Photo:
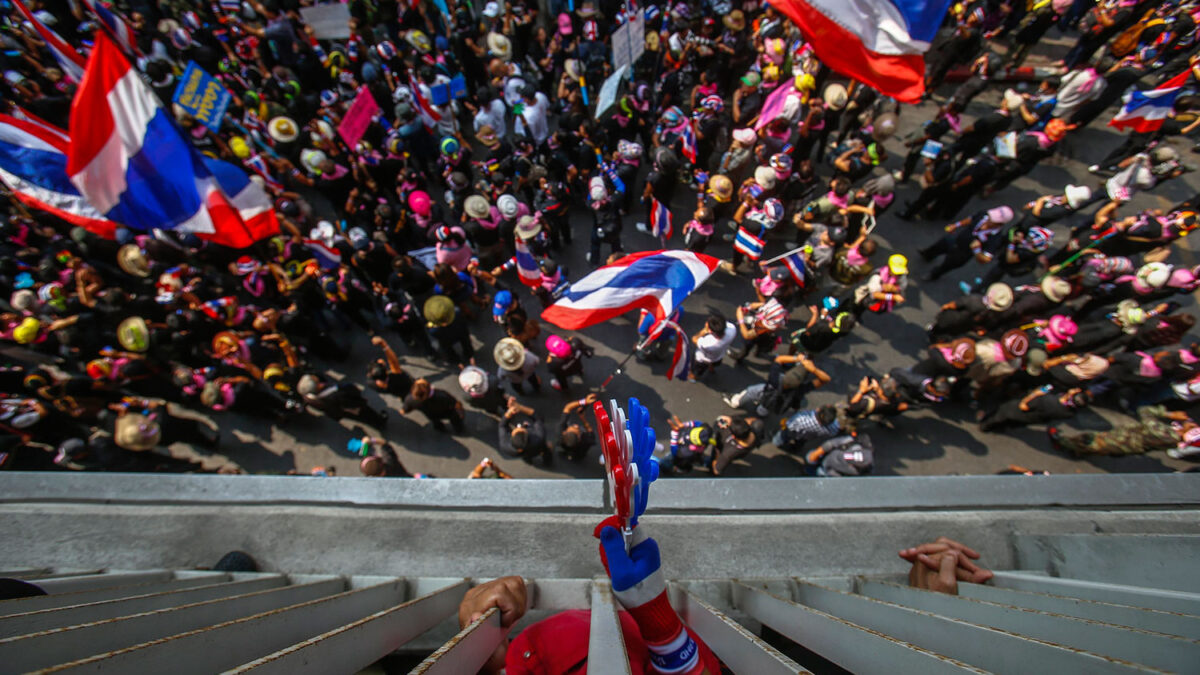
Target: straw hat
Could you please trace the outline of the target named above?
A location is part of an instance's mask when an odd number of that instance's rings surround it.
[[[472,365],[464,368],[460,373],[458,379],[459,384],[464,393],[473,398],[478,398],[484,396],[488,390],[488,380],[486,372],[480,368]]]
[[[489,32],[486,37],[486,42],[488,50],[492,55],[506,61],[510,59],[512,55],[512,49],[511,42],[506,36],[493,32]]]
[[[125,349],[131,352],[142,353],[147,351],[149,347],[149,329],[145,320],[140,317],[135,316],[124,319],[119,325],[117,331],[118,342]]]
[[[485,218],[489,214],[490,206],[487,200],[483,197],[479,195],[469,195],[464,202],[464,210],[470,218]]]
[[[114,440],[119,447],[132,451],[149,451],[159,444],[161,437],[161,430],[157,421],[151,417],[138,413],[128,413],[118,418],[115,423]]]
[[[279,116],[271,119],[268,123],[268,132],[272,139],[281,143],[289,143],[294,141],[298,138],[299,128],[296,122],[289,117],[283,116]]]
[[[515,231],[516,235],[523,240],[527,240],[536,236],[542,229],[541,223],[532,216],[527,215],[521,217],[516,224]]]
[[[143,251],[134,243],[122,245],[117,252],[117,263],[121,270],[132,276],[143,278],[149,277],[150,273],[150,264]]]
[[[1013,299],[1013,291],[1009,285],[1002,283],[995,283],[987,288],[984,303],[990,310],[999,312],[1007,309],[1012,305]]]
[[[1060,277],[1051,275],[1043,279],[1040,284],[1041,289],[1046,298],[1055,303],[1060,303],[1065,300],[1071,291],[1071,287],[1070,282]]]
[[[448,297],[443,295],[434,295],[427,299],[423,307],[423,313],[426,320],[431,324],[435,326],[445,326],[450,324],[453,320],[455,315],[454,304],[452,300]]]
[[[506,337],[497,342],[494,348],[493,355],[495,360],[499,366],[505,370],[512,371],[517,371],[522,367],[525,361],[525,349],[521,342],[513,338]]]
[[[830,110],[840,110],[844,108],[848,100],[847,90],[844,85],[837,83],[831,83],[823,89],[822,98]]]
[[[736,10],[736,9],[723,17],[722,21],[726,28],[736,32],[743,30],[746,26],[744,13],[740,10]]]
[[[500,144],[495,131],[490,125],[482,125],[475,135],[481,143],[490,148],[495,148]]]
[[[1003,334],[1001,341],[1002,348],[1007,356],[1011,358],[1019,358],[1025,355],[1029,351],[1030,343],[1029,337],[1025,332],[1018,329],[1012,329]]]
[[[976,357],[975,344],[973,340],[964,337],[956,339],[950,344],[951,356],[950,361],[957,366],[967,366],[974,362]]]
[[[709,178],[709,190],[719,202],[727,202],[732,198],[734,187],[731,179],[724,175],[720,174],[716,174]]]

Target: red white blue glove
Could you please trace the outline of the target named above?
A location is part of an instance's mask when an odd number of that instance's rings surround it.
[[[617,518],[609,517],[598,525],[594,533],[600,540],[601,557],[610,578],[614,595],[635,621],[649,650],[652,664],[657,672],[675,675],[700,673],[703,669],[696,641],[690,635],[668,600],[665,581],[660,570],[661,562],[657,541],[645,535],[643,527],[635,527],[630,552],[626,552],[624,539],[616,524]]]

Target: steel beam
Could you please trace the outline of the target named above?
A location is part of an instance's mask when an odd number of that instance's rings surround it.
[[[113,571],[100,573],[36,580],[35,583],[49,594],[57,594],[108,588],[143,583],[168,581],[174,578],[169,570],[127,571]]]
[[[13,670],[21,672],[95,658],[98,662],[91,667],[142,669],[141,658],[161,653],[167,644],[179,646],[177,654],[188,653],[187,662],[196,666],[227,651],[214,642],[189,654],[188,640],[174,641],[182,635],[200,633],[241,620],[302,603],[321,602],[342,590],[344,583],[339,577],[324,581],[280,588],[123,617],[115,618],[17,637],[0,640],[0,663]],[[266,650],[225,666],[237,665],[270,651]],[[187,666],[176,664],[171,668],[187,670]]]
[[[593,581],[591,589],[591,607],[587,673],[591,675],[628,675],[630,671],[629,659],[618,615],[620,609],[608,579],[597,578]]]
[[[945,673],[984,672],[967,664],[851,622],[843,618],[802,605],[736,581],[733,585],[734,602],[738,609],[813,652],[852,672]]]
[[[734,673],[752,673],[766,675],[792,675],[809,672],[764,641],[690,591],[683,588],[679,607],[681,617]]]
[[[994,587],[1061,595],[1084,599],[1200,616],[1200,594],[1166,590],[1142,586],[1123,585],[1073,579],[1049,577],[1015,571],[997,571],[990,582]]]
[[[0,616],[72,606],[168,591],[181,590],[210,584],[228,579],[229,575],[222,573],[213,573],[212,577],[204,578],[176,579],[165,581],[136,584],[86,591],[80,591],[50,595],[37,596],[0,601]]]
[[[1185,672],[1200,663],[1200,643],[1173,636],[1036,610],[1016,607],[889,583],[863,580],[859,593],[865,596],[954,619],[995,628],[1065,646],[1166,670]]]
[[[505,636],[506,632],[500,625],[500,614],[498,608],[493,607],[458,633],[411,671],[409,675],[460,675],[464,673],[476,673],[487,661]]]
[[[1200,617],[1174,612],[1169,612],[1058,595],[1015,590],[987,585],[959,582],[959,596],[1052,612],[1085,619],[1138,628],[1193,639],[1200,639]]]
[[[273,674],[351,672],[363,669],[455,613],[469,585],[465,579],[454,584],[342,626],[246,664],[229,672],[238,673]]]
[[[993,672],[1028,672],[1034,669],[1045,672],[1124,673],[1149,670],[1136,664],[1073,649],[996,629],[827,588],[797,580],[794,596],[797,602],[947,656]]]
[[[288,582],[281,574],[265,574],[255,578],[238,581],[213,583],[213,579],[198,579],[190,581],[206,582],[201,585],[191,584],[191,588],[138,595],[117,599],[52,609],[46,609],[0,617],[0,635],[15,636],[138,614],[280,587]]]

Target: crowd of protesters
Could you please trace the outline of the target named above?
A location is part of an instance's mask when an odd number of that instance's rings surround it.
[[[671,419],[658,455],[669,472],[719,475],[765,442],[795,454],[808,474],[860,475],[873,468],[872,423],[916,409],[966,403],[984,431],[1067,420],[1091,405],[1137,413],[1136,425],[1077,435],[1049,428],[1049,444],[1077,455],[1165,451],[1177,458],[1198,453],[1200,429],[1186,414],[1200,397],[1200,345],[1186,338],[1196,319],[1180,307],[1200,285],[1200,268],[1182,264],[1175,243],[1198,225],[1196,197],[1163,209],[1135,210],[1129,200],[1190,170],[1170,141],[1200,125],[1200,100],[1185,91],[1159,130],[1126,134],[1080,184],[1043,185],[1044,195],[1025,203],[979,208],[1046,159],[1068,156],[1078,128],[1106,121],[1131,89],[1148,89],[1196,66],[1196,2],[1122,0],[982,0],[954,4],[928,57],[927,94],[940,104],[913,135],[896,135],[899,118],[920,113],[826,68],[793,25],[767,4],[723,0],[632,6],[609,0],[462,3],[350,1],[349,39],[322,39],[300,19],[301,0],[200,3],[129,0],[115,3],[137,35],[136,66],[167,108],[189,61],[217,77],[234,96],[220,128],[206,128],[175,106],[175,117],[201,151],[239,164],[274,197],[282,233],[245,250],[222,249],[188,234],[124,230],[110,241],[7,198],[0,230],[0,337],[9,366],[0,372],[0,456],[9,467],[139,471],[197,470],[199,466],[154,450],[177,442],[218,449],[223,415],[233,411],[283,425],[303,415],[345,419],[374,431],[346,445],[367,476],[410,476],[388,436],[388,419],[419,412],[436,433],[464,434],[467,407],[495,418],[501,458],[597,460],[590,408],[599,372],[579,380],[593,351],[587,337],[540,323],[537,314],[589,269],[566,269],[565,251],[584,250],[590,269],[657,244],[640,235],[650,203],[666,204],[682,227],[664,246],[715,255],[744,288],[744,301],[730,317],[715,311],[697,317],[689,378],[722,391],[732,413],[715,421]],[[825,369],[845,336],[904,305],[919,285],[960,286],[962,296],[942,306],[913,365],[849,382],[832,381]],[[66,129],[74,89],[35,32],[8,3],[1,3],[5,113],[34,115]],[[646,46],[608,112],[594,115],[599,86],[613,70],[610,37],[634,11],[645,21]],[[74,46],[85,47],[99,26],[76,1],[27,2],[41,20]],[[1008,80],[1052,28],[1078,41],[1034,86]],[[347,356],[345,332],[369,332],[378,355],[365,372],[334,379],[328,371]],[[371,96],[381,110],[352,147],[335,131],[358,96]],[[771,363],[765,382],[725,392],[720,372],[749,359]],[[885,241],[889,219],[922,219],[945,231],[920,243]],[[458,368],[456,391],[408,371],[407,359]],[[640,343],[639,358],[663,358],[673,343],[672,329]],[[553,426],[527,399],[561,395],[561,419]],[[811,406],[805,396],[818,387],[847,394],[837,405]],[[390,410],[370,401],[368,388],[404,401]],[[470,477],[511,477],[488,459]],[[733,244],[747,236],[766,241],[767,256]],[[491,345],[477,335],[493,321],[506,336]],[[772,252],[799,251],[788,260],[763,265]],[[908,203],[895,195],[905,183],[913,185]]]

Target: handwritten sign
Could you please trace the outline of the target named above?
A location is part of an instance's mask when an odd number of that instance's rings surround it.
[[[202,69],[194,62],[190,62],[174,93],[173,102],[177,104],[204,126],[210,129],[218,129],[227,107],[232,98],[230,92],[217,80]]]
[[[366,86],[361,86],[354,101],[337,128],[338,133],[347,144],[353,148],[362,137],[374,116],[381,110]]]
[[[594,116],[597,120],[615,104],[622,77],[623,77],[628,67],[622,66],[607,78],[601,87],[598,97]]]

